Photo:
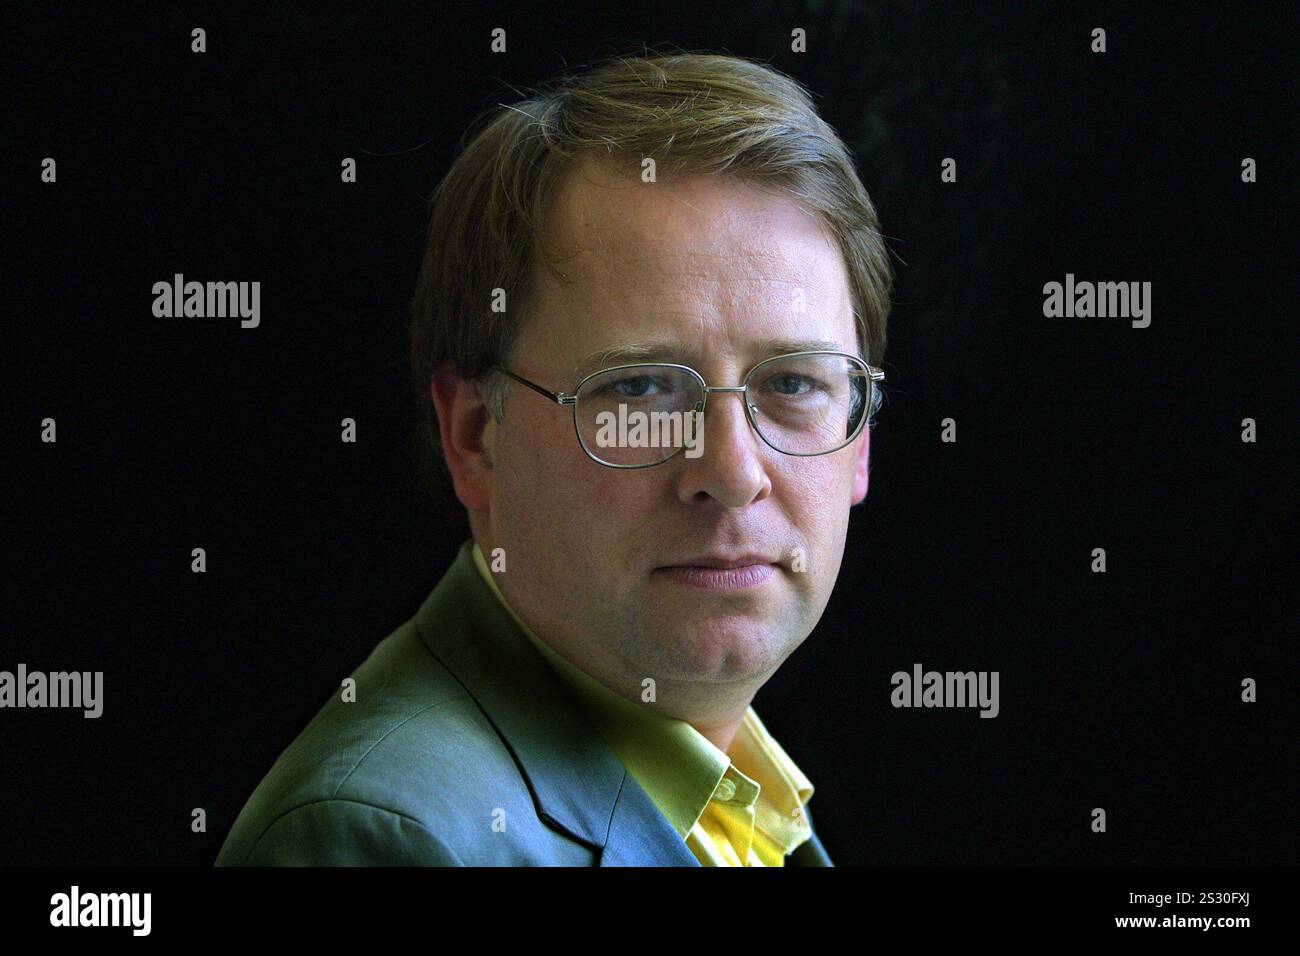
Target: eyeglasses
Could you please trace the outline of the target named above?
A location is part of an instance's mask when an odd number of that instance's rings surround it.
[[[645,468],[665,462],[686,449],[689,457],[699,457],[702,417],[709,393],[743,394],[747,419],[764,443],[780,453],[796,456],[817,456],[837,451],[856,439],[875,406],[876,382],[884,381],[884,372],[852,354],[832,351],[807,351],[776,356],[759,362],[745,376],[741,385],[732,387],[709,386],[695,369],[680,364],[631,364],[599,370],[583,378],[571,394],[549,390],[499,365],[496,370],[572,411],[575,431],[585,454],[599,464],[617,468]]]

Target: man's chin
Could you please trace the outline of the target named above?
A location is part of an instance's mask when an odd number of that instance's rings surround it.
[[[779,639],[776,634],[784,624],[743,615],[702,617],[697,614],[686,614],[681,619],[656,617],[651,639],[656,642],[655,657],[675,681],[734,682],[762,677],[777,667],[789,652],[787,642]]]

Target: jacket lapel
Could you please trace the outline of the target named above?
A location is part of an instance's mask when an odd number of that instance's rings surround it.
[[[519,630],[483,580],[473,562],[470,542],[465,542],[448,571],[417,612],[416,625],[425,647],[456,677],[478,704],[510,749],[530,789],[540,819],[599,852],[601,866],[632,866],[699,865],[697,860],[583,712],[540,653]]]
[[[625,774],[625,784],[618,797],[610,823],[609,838],[601,855],[599,865],[603,867],[622,866],[700,866],[699,861],[632,775]]]

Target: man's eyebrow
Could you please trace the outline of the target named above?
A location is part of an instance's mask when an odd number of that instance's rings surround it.
[[[579,378],[601,369],[624,364],[659,362],[689,365],[702,354],[698,348],[671,342],[640,342],[599,349],[588,354],[574,366],[574,374]],[[753,361],[787,353],[812,351],[844,351],[842,344],[827,340],[779,338],[764,340],[752,346]]]

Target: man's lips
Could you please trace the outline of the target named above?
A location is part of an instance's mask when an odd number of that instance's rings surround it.
[[[707,555],[689,559],[677,564],[662,566],[654,570],[656,574],[678,584],[708,590],[735,590],[755,587],[766,582],[776,574],[781,566],[766,555],[755,554],[729,556],[719,555]]]
[[[732,556],[720,555],[706,555],[672,563],[661,568],[708,568],[726,570],[741,568],[759,565],[778,564],[778,559],[766,555],[754,553]]]

